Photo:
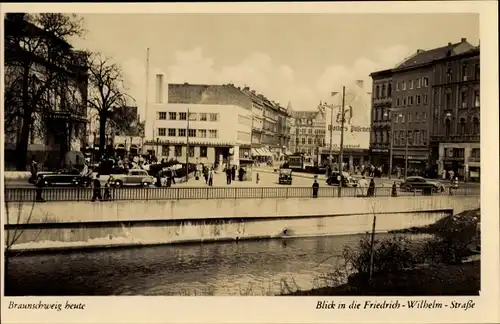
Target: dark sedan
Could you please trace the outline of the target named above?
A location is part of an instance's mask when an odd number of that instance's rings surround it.
[[[42,187],[57,186],[81,186],[85,187],[89,186],[91,182],[91,178],[88,176],[83,176],[79,171],[75,170],[70,171],[64,170],[60,170],[53,173],[46,173],[42,174],[37,177],[37,185]]]
[[[445,189],[444,185],[438,181],[424,178],[419,176],[411,176],[413,177],[408,177],[405,181],[400,184],[400,189],[404,191],[422,190],[426,189],[430,189],[434,192],[443,192]]]

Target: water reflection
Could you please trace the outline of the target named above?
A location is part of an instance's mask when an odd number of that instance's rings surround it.
[[[341,262],[340,255],[344,245],[355,246],[359,241],[360,235],[321,237],[279,240],[247,241],[222,243],[152,247],[117,250],[108,250],[71,254],[32,256],[21,256],[11,259],[9,270],[9,291],[6,295],[246,295],[250,294],[257,295],[276,294],[280,292],[283,284],[292,284],[302,289],[312,289],[316,278],[332,270],[332,265]]]

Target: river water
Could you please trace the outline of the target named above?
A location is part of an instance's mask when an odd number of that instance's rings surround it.
[[[326,285],[322,278],[343,262],[341,255],[344,246],[356,247],[362,235],[348,235],[346,236],[318,237],[202,244],[178,245],[105,250],[74,253],[43,255],[21,255],[10,258],[7,281],[9,286],[7,295],[226,295],[272,295],[297,289],[305,290]],[[422,241],[423,236],[410,236],[411,240]],[[377,234],[377,238],[390,237],[390,234]]]

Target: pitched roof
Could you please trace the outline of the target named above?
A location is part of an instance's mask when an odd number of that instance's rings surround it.
[[[450,42],[448,45],[428,50],[419,50],[414,54],[406,59],[395,67],[395,69],[402,69],[417,65],[429,63],[435,60],[441,59],[450,56],[457,55],[469,50],[474,47],[474,46],[464,40],[460,42],[452,44]]]

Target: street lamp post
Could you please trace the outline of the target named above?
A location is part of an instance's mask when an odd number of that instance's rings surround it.
[[[341,197],[342,184],[343,166],[343,151],[344,131],[344,124],[345,120],[344,116],[345,96],[345,86],[343,86],[342,89],[342,96],[341,117],[341,128],[340,149],[340,162],[339,166],[341,183],[339,184],[338,189],[338,197]]]
[[[388,134],[388,138],[390,142],[389,153],[389,169],[388,178],[391,179],[393,166],[393,145],[394,139],[392,133],[393,133],[392,122],[392,116],[386,112],[384,114],[385,117],[389,117],[391,125],[391,126],[390,130]]]
[[[189,124],[190,118],[189,114],[190,116],[189,107],[187,110],[187,117],[186,115],[187,120],[186,139],[186,165],[185,169],[186,173],[186,182],[188,182],[189,168],[189,132],[190,122]]]

